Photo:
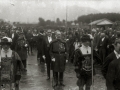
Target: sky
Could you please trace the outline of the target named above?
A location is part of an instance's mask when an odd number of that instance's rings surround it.
[[[16,21],[25,22],[33,23],[34,22],[38,22],[38,18],[41,17],[45,19],[46,20],[55,20],[58,16],[61,19],[65,19],[66,13],[66,7],[69,7],[78,6],[78,8],[81,7],[85,7],[93,9],[101,13],[105,13],[112,12],[119,13],[120,11],[120,0],[0,0],[0,19],[3,19],[7,21],[12,21],[12,22]],[[68,19],[71,20],[71,18]],[[78,14],[77,16],[79,16]],[[70,10],[69,11],[70,13]]]

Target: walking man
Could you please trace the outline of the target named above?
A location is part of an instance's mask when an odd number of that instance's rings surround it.
[[[66,43],[62,40],[61,39],[61,32],[59,31],[56,32],[56,37],[57,39],[53,41],[50,45],[50,53],[52,60],[54,63],[53,62],[53,67],[54,77],[55,83],[54,87],[58,85],[59,83],[61,86],[65,86],[63,83],[63,76],[65,69],[66,61],[68,61],[67,58],[67,48]]]

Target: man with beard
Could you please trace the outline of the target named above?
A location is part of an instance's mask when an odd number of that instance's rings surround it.
[[[59,83],[60,85],[61,86],[65,86],[63,83],[63,74],[65,70],[65,66],[67,61],[68,63],[67,56],[67,48],[66,43],[62,40],[61,39],[61,32],[60,31],[56,31],[56,37],[57,39],[53,41],[50,45],[50,55],[52,59],[53,63],[53,67],[54,77],[55,83],[54,87],[58,86]]]
[[[114,52],[117,59],[115,59],[112,61],[110,63],[108,67],[108,70],[106,76],[106,82],[107,90],[120,90],[120,39],[119,39],[115,41],[115,46],[114,44],[115,50]]]

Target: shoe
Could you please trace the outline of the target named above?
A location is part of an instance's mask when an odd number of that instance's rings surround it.
[[[46,80],[50,80],[50,76],[49,78],[48,76]]]
[[[60,83],[60,86],[66,86],[62,83]]]

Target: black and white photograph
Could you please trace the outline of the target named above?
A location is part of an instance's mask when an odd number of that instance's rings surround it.
[[[0,90],[120,90],[120,0],[0,0]]]

